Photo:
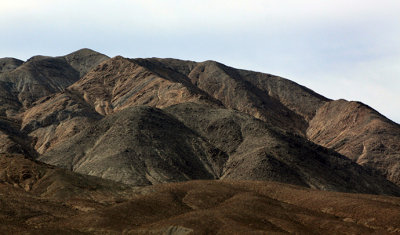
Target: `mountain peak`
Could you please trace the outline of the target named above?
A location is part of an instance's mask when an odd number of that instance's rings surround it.
[[[7,72],[13,70],[23,64],[23,61],[18,59],[9,57],[4,57],[6,58],[0,58],[0,73]]]
[[[83,48],[81,49],[80,49],[66,55],[66,56],[73,55],[82,55],[97,54],[103,54],[89,48]]]

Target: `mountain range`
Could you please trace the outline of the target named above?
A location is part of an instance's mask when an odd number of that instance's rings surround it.
[[[12,58],[0,58],[0,183],[2,194],[12,201],[12,195],[22,195],[25,201],[21,207],[1,207],[3,221],[12,224],[10,232],[20,232],[34,228],[48,232],[91,232],[90,227],[96,232],[106,231],[120,233],[122,226],[133,233],[159,232],[183,234],[193,232],[210,233],[204,228],[208,227],[214,231],[262,231],[286,232],[301,231],[306,234],[318,223],[337,224],[336,230],[320,228],[316,233],[335,232],[342,230],[370,232],[374,231],[400,232],[400,225],[380,217],[364,223],[368,214],[349,214],[338,201],[360,207],[365,204],[369,211],[378,210],[393,214],[400,222],[400,199],[391,196],[400,196],[400,126],[361,102],[329,99],[290,80],[274,75],[233,68],[215,61],[194,62],[174,59],[109,57],[89,49],[82,49],[61,57],[35,56],[25,61]],[[267,211],[272,208],[279,211],[280,217],[272,217],[266,222],[261,219],[265,214],[248,209],[242,211],[257,225],[241,224],[246,216],[238,217],[235,211],[245,207],[262,207]],[[149,210],[154,212],[141,220],[139,211],[157,201],[159,206]],[[165,220],[160,220],[169,203],[173,208]],[[308,217],[293,217],[287,212],[275,208],[283,208]],[[136,210],[137,224],[126,216]],[[221,223],[211,224],[213,211],[218,211],[219,215],[213,215]],[[20,222],[27,217],[34,218],[32,224]],[[32,215],[22,213],[27,207],[35,211]],[[327,206],[323,208],[322,197],[328,197]],[[56,214],[57,209],[64,212],[72,217]],[[361,193],[387,196],[356,196]],[[226,228],[227,224],[228,218],[235,226]],[[58,209],[60,200],[67,206]],[[200,218],[204,218],[204,226],[199,225]],[[32,206],[43,202],[39,209]],[[121,222],[112,225],[113,218]],[[157,227],[165,230],[146,230]],[[78,227],[75,221],[84,221]]]

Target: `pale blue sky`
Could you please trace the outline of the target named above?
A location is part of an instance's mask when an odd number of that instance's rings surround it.
[[[34,55],[63,55],[81,48],[87,47],[111,56],[120,55],[127,57],[169,57],[199,61],[212,59],[234,67],[270,73],[284,77],[304,85],[329,98],[336,99],[359,100],[373,107],[389,118],[400,124],[400,1],[396,0],[263,0],[239,0],[235,1],[219,0],[144,0],[138,1],[116,0],[3,0],[0,3],[0,57],[15,57],[25,60]]]

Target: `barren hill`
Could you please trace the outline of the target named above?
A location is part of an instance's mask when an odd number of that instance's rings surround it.
[[[36,56],[21,65],[8,59],[3,59],[10,69],[0,75],[4,100],[2,107],[4,117],[16,118],[18,136],[29,136],[31,143],[24,145],[24,149],[44,154],[61,143],[69,143],[70,139],[94,122],[106,116],[134,106],[141,105],[164,108],[189,102],[207,105],[211,108],[233,110],[250,115],[265,122],[269,127],[273,126],[279,129],[281,133],[287,132],[294,133],[323,146],[334,149],[342,154],[397,183],[399,178],[397,163],[399,155],[399,147],[396,140],[399,134],[398,125],[386,120],[383,116],[366,106],[361,110],[342,101],[332,101],[302,86],[281,77],[249,71],[235,69],[213,61],[206,61],[201,63],[171,59],[127,59],[119,56],[110,59],[99,53],[87,49],[83,49],[62,57],[52,57]],[[359,121],[349,125],[347,114],[362,116],[366,120],[373,120],[374,133],[363,134],[362,129],[367,130],[365,121]],[[219,139],[200,136],[219,150],[221,141],[231,146],[232,136],[226,135]],[[257,152],[252,145],[238,149],[244,153],[256,154],[268,145],[259,144]],[[4,133],[4,138],[13,143],[17,138]],[[191,120],[186,120],[185,125],[195,128]],[[224,153],[232,156],[236,154],[222,148]],[[235,132],[235,126],[228,126],[228,132]],[[337,130],[346,130],[339,135]],[[375,149],[381,143],[381,150]],[[193,131],[201,132],[201,128]],[[10,64],[17,64],[13,68]]]
[[[171,59],[127,59],[120,57],[115,57],[102,63],[84,77],[69,87],[70,92],[80,97],[101,115],[107,115],[131,106],[144,105],[161,108],[181,103],[191,102],[240,111],[251,115],[281,129],[298,134],[318,144],[333,149],[367,167],[375,170],[397,184],[399,179],[397,165],[399,154],[399,147],[396,140],[399,134],[398,125],[389,121],[381,115],[367,106],[363,109],[335,104],[348,103],[343,101],[332,101],[302,86],[281,77],[249,71],[235,69],[213,61],[208,61],[201,63]],[[357,131],[365,125],[360,121],[349,126],[345,116],[346,112],[356,115],[363,116],[367,119],[375,119],[374,124],[375,131],[373,135],[369,134],[361,140],[377,144],[382,142],[384,150],[378,152],[371,146],[360,152],[360,143],[353,144],[353,141],[361,141]],[[338,129],[355,129],[355,133],[350,136],[339,135],[333,142],[329,137],[337,134]],[[332,123],[328,116],[320,116],[327,112],[335,112],[341,115],[330,115],[336,119],[337,125],[328,126]],[[336,142],[347,143],[339,148],[335,146]],[[360,155],[374,156],[368,160]],[[323,131],[323,135],[315,133]],[[349,146],[345,152],[344,146]]]
[[[161,110],[143,106],[128,108],[108,116],[94,123],[72,138],[66,143],[61,143],[42,155],[38,159],[49,164],[55,165],[78,172],[135,185],[144,185],[198,179],[229,179],[272,180],[321,189],[341,191],[400,195],[399,189],[378,175],[374,175],[339,154],[309,142],[301,137],[286,133],[248,115],[235,111],[191,103],[185,103],[172,106],[166,109],[169,114]]]
[[[23,64],[23,61],[13,58],[0,58],[0,73],[8,72],[9,71],[13,70],[22,64]]]
[[[399,200],[389,197],[316,191],[312,189],[400,196],[400,127],[365,104],[340,100],[331,100],[299,84],[278,76],[233,68],[214,61],[195,62],[174,59],[109,57],[89,49],[83,49],[61,57],[35,56],[25,62],[11,58],[0,58],[0,229],[14,233],[33,231],[40,233],[183,233],[223,233],[252,231],[316,233],[377,233],[400,232]]]
[[[6,105],[12,105],[13,110],[7,115],[12,116],[19,108],[22,109],[30,107],[34,101],[42,97],[58,92],[62,91],[68,86],[75,82],[89,70],[109,57],[87,49],[83,49],[62,57],[34,56],[24,63],[13,63],[15,66],[10,65],[12,62],[7,62],[8,66],[3,67],[4,72],[0,73],[0,85],[6,92],[2,93],[2,101],[1,106]]]

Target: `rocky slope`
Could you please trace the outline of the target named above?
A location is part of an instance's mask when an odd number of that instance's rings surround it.
[[[23,64],[23,61],[13,58],[0,58],[0,73],[8,72],[13,70]]]
[[[34,148],[40,155],[59,143],[68,142],[70,138],[84,129],[91,123],[102,118],[96,111],[79,96],[67,90],[63,92],[42,98],[35,102],[33,107],[26,110],[21,121],[20,129],[25,133],[29,133],[29,136],[34,140],[32,143]]]
[[[32,106],[33,102],[42,97],[58,92],[62,91],[68,86],[75,82],[89,70],[101,62],[107,59],[108,57],[99,53],[87,49],[83,49],[62,57],[34,56],[24,63],[12,62],[3,62],[7,64],[2,67],[2,73],[0,73],[0,87],[8,92],[3,94],[2,101],[9,99],[11,101],[2,103],[1,106],[7,105],[11,105],[17,102],[17,107],[13,106],[14,110],[9,115],[15,114],[16,108],[20,108],[24,109]],[[15,61],[15,59],[7,59],[10,60]],[[1,109],[7,109],[2,106]]]
[[[3,117],[0,116],[0,153],[4,154],[7,153],[11,153],[22,154],[29,157],[33,158],[37,156],[36,151],[32,147],[32,142],[33,142],[32,138],[20,131],[20,127],[19,123],[14,120]]]
[[[400,127],[363,103],[340,100],[332,101],[298,84],[277,76],[232,68],[214,61],[197,62],[172,59],[129,59],[119,56],[111,58],[88,49],[83,49],[61,57],[35,56],[25,62],[11,58],[0,59],[0,231],[7,233],[70,234],[129,233],[136,234],[161,233],[198,234],[221,233],[308,233],[327,234],[350,233],[400,233],[400,202],[397,197],[366,195],[365,193],[400,196]]]
[[[60,166],[80,173],[92,175],[136,185],[145,185],[166,182],[173,182],[194,179],[215,179],[221,175],[222,166],[226,160],[227,155],[217,149],[207,141],[188,128],[173,117],[164,113],[160,110],[144,106],[136,106],[108,116],[92,125],[73,137],[66,143],[60,144],[52,150],[39,157],[40,160],[50,164]]]
[[[393,182],[399,183],[398,159],[399,155],[398,125],[386,119],[368,107],[358,108],[350,102],[332,101],[296,83],[276,76],[232,68],[214,61],[196,62],[171,59],[127,59],[119,56],[109,59],[105,55],[86,49],[61,57],[36,56],[22,64],[18,60],[3,59],[4,64],[0,78],[1,100],[1,114],[4,125],[0,126],[3,152],[26,153],[31,156],[38,156],[41,160],[83,173],[90,174],[134,184],[144,184],[202,178],[270,179],[312,187],[333,190],[382,193],[394,192],[389,184],[381,179],[379,175],[383,175]],[[360,167],[344,159],[343,155],[366,167]],[[353,123],[349,122],[351,114],[359,118]],[[126,169],[118,176],[119,168]],[[163,110],[143,107],[139,105],[159,108]]]
[[[380,114],[368,106],[358,102],[350,102],[343,100],[338,100],[327,103],[320,108],[310,123],[307,134],[310,139],[316,143],[335,150],[348,157],[361,165],[374,169],[385,176],[394,183],[400,185],[400,125],[396,124]]]
[[[26,158],[24,155],[18,154],[0,154],[0,183],[3,185],[9,185],[15,188],[20,189],[42,198],[50,198],[60,200],[68,200],[75,197],[78,197],[82,199],[101,197],[105,200],[105,197],[112,197],[117,196],[119,192],[130,188],[125,185],[95,177],[78,174]]]
[[[68,89],[81,95],[87,103],[91,104],[98,113],[105,115],[136,105],[146,105],[159,108],[166,107],[177,103],[190,102],[219,103],[218,101],[211,98],[204,92],[180,76],[163,76],[155,71],[143,66],[136,61],[120,57],[116,57],[102,63],[83,78],[68,88]]]
[[[343,156],[309,142],[303,138],[284,132],[250,116],[236,111],[224,109],[216,109],[209,106],[192,103],[173,105],[166,109],[169,114],[161,110],[143,106],[132,107],[107,116],[76,135],[67,142],[59,145],[37,158],[41,161],[83,173],[135,185],[142,185],[198,179],[228,179],[271,180],[328,190],[396,195],[400,195],[400,189],[381,177],[372,174]]]
[[[224,167],[222,178],[257,180],[272,180],[322,189],[353,192],[366,190],[373,185],[379,185],[382,179],[376,181],[372,180],[378,176],[360,167],[334,151],[327,149],[308,141],[302,137],[272,126],[262,121],[237,111],[211,108],[204,105],[186,103],[169,107],[164,110],[174,115],[187,126],[229,155],[228,159]],[[391,187],[388,185],[383,188]]]

